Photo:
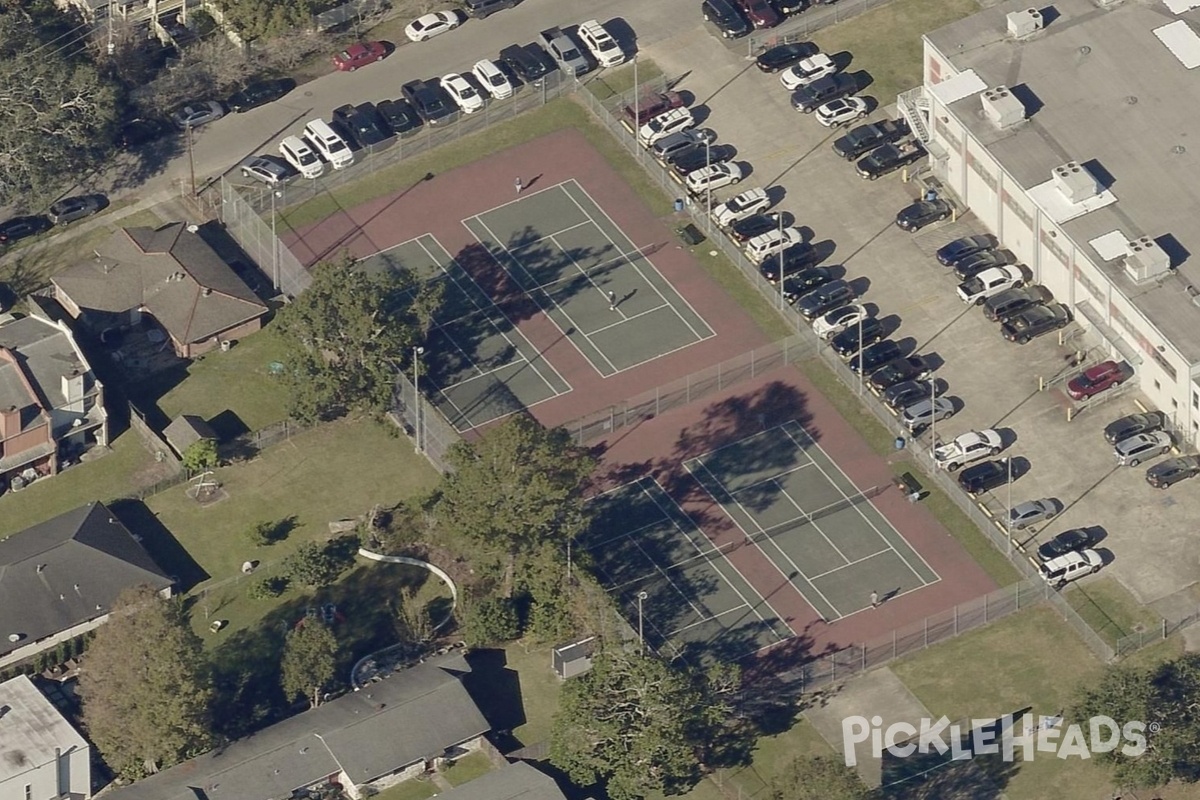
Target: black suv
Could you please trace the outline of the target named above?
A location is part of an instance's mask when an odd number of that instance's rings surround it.
[[[527,45],[512,45],[504,48],[499,52],[500,61],[504,64],[524,83],[531,84],[541,80],[552,70],[556,68],[556,64],[546,51],[534,42]]]
[[[957,479],[960,487],[972,497],[976,497],[985,492],[1006,484],[1009,476],[1009,459],[991,460],[976,464],[965,469],[960,473]]]
[[[1165,424],[1165,417],[1158,411],[1133,414],[1118,419],[1106,426],[1104,430],[1104,437],[1107,442],[1114,445],[1123,440],[1139,434],[1161,430]]]
[[[437,81],[414,80],[403,85],[402,90],[404,95],[424,121],[431,125],[440,124],[457,117],[457,107],[450,96]]]
[[[805,86],[800,87],[793,93],[791,102],[794,108],[805,113],[810,113],[823,104],[831,100],[851,95],[858,90],[857,80],[852,76],[842,73],[822,77]]]
[[[756,59],[756,66],[763,72],[774,73],[797,64],[804,59],[812,56],[819,52],[819,46],[809,42],[794,42],[776,46],[767,50]]]
[[[368,102],[355,106],[348,104],[336,108],[333,112],[333,120],[358,148],[373,147],[389,140],[393,135],[380,115],[374,104]]]
[[[241,113],[280,99],[296,87],[296,82],[288,77],[282,79],[268,80],[252,83],[228,98],[226,105],[230,110],[236,113]]]
[[[422,124],[421,118],[411,104],[404,99],[386,100],[379,103],[377,109],[390,129],[395,133],[401,136],[411,135],[417,132]]]
[[[732,0],[704,0],[701,6],[702,15],[705,20],[711,22],[721,33],[724,38],[737,38],[748,34],[752,28]]]
[[[51,221],[44,215],[15,217],[0,224],[0,245],[6,245],[17,240],[44,232],[52,227]]]
[[[885,333],[883,325],[877,317],[868,317],[859,324],[851,326],[832,338],[830,342],[832,350],[845,360],[854,356],[861,350],[881,340]]]

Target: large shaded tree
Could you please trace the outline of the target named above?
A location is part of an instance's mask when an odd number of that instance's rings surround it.
[[[357,268],[355,260],[348,255],[336,261],[317,264],[310,287],[280,312],[275,328],[287,343],[284,377],[290,388],[290,413],[304,422],[332,419],[354,410],[379,414],[385,413],[393,395],[396,369],[409,361],[412,351],[436,309],[442,288],[441,282],[420,282],[412,272],[401,267],[371,275]]]
[[[871,791],[854,770],[834,756],[822,755],[814,757],[801,756],[788,763],[780,773],[772,779],[770,786],[770,800],[868,800],[872,795]]]
[[[80,675],[80,690],[83,706],[83,721],[90,737],[113,769],[126,777],[137,778],[207,750],[213,743],[210,710],[212,695],[209,667],[200,641],[188,624],[179,601],[162,599],[148,586],[125,591],[115,602],[106,624],[97,629]]]
[[[290,700],[306,696],[313,707],[320,704],[321,697],[334,676],[336,666],[337,644],[335,636],[330,628],[315,618],[309,617],[287,634],[281,664],[281,683],[285,696]]]

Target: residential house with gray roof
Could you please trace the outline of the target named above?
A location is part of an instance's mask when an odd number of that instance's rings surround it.
[[[553,779],[526,761],[518,761],[450,790],[437,794],[438,800],[566,800],[565,795]]]
[[[0,797],[4,800],[88,800],[92,795],[90,757],[90,745],[27,676],[22,675],[0,684]]]

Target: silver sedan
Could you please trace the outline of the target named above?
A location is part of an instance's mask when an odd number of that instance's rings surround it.
[[[1009,526],[1015,530],[1023,530],[1031,525],[1052,519],[1058,512],[1059,507],[1056,501],[1052,499],[1047,498],[1023,502],[1013,507],[1009,513]]]

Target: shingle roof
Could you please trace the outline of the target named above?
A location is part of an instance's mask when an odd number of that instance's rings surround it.
[[[146,584],[159,591],[173,584],[119,520],[101,502],[93,502],[0,540],[0,656],[42,638],[107,614],[114,600],[125,589]],[[11,633],[23,636],[17,643],[9,640]]]
[[[438,794],[439,800],[565,800],[565,796],[553,779],[526,762],[519,761],[448,791]]]
[[[171,422],[164,430],[164,434],[169,444],[181,455],[193,444],[204,439],[215,440],[219,438],[208,423],[198,416],[183,414]]]
[[[55,275],[51,281],[80,308],[116,313],[144,307],[180,343],[198,343],[265,313],[268,309],[253,292],[199,235],[188,230],[184,223],[172,223],[158,228],[129,228],[118,231],[96,251],[96,257],[77,264]]]
[[[357,784],[365,783],[389,773],[443,753],[448,748],[480,736],[490,728],[457,676],[470,670],[462,656],[454,655],[425,662],[258,732],[246,738],[109,794],[110,800],[158,800],[195,799],[198,788],[208,800],[263,800],[290,796],[293,790],[315,783],[342,770]]]
[[[0,347],[15,353],[15,363],[0,360],[0,408],[17,407],[23,409],[30,405],[51,409],[64,407],[68,404],[63,388],[63,377],[90,372],[90,367],[75,347],[69,334],[55,324],[35,316],[28,316],[0,324]],[[36,413],[32,410],[22,416],[26,425],[38,420]],[[30,395],[29,388],[35,389],[36,395]]]
[[[54,762],[57,750],[66,753],[74,749],[84,749],[89,746],[84,739],[37,688],[27,676],[22,675],[0,684],[0,787],[7,781],[39,767]]]

